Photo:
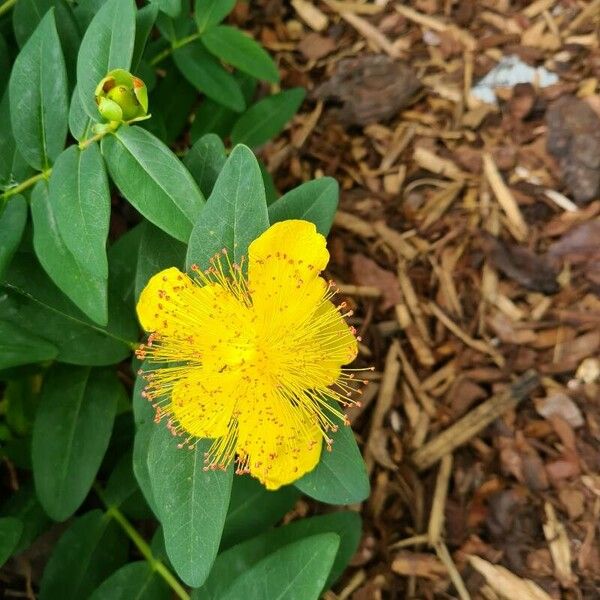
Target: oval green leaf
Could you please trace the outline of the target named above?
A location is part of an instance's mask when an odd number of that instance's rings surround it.
[[[136,561],[122,567],[105,580],[90,596],[88,600],[168,600],[170,596],[170,590],[161,577],[150,566],[146,561]]]
[[[99,510],[93,510],[73,521],[54,547],[52,554],[45,568],[40,586],[39,600],[80,600],[88,597],[101,582],[125,562],[128,551],[128,544],[118,525],[106,514]]]
[[[148,464],[148,450],[154,430],[154,420],[155,412],[150,402],[146,399],[142,397],[142,392],[147,383],[145,379],[138,373],[134,386],[132,403],[133,407],[133,412],[136,429],[134,440],[132,463],[133,472],[144,497],[146,501],[154,513],[158,516],[158,511],[152,490]],[[145,362],[140,370],[147,368]]]
[[[200,440],[193,449],[177,447],[180,441],[171,434],[165,422],[154,426],[148,450],[148,466],[153,495],[164,532],[166,550],[173,567],[184,582],[192,587],[198,587],[206,580],[218,551],[230,497],[233,473],[233,464],[225,471],[204,470],[204,456],[211,444],[212,440]]]
[[[95,15],[86,31],[80,46],[77,62],[77,85],[82,105],[86,113],[93,119],[98,119],[98,114],[94,92],[99,82],[110,71],[117,68],[129,70],[133,53],[135,38],[135,27],[136,9],[133,0],[108,0]]]
[[[184,163],[196,181],[205,197],[209,198],[218,177],[227,159],[225,147],[220,137],[215,134],[207,134],[195,142],[184,158]]]
[[[186,262],[188,268],[195,263],[204,269],[208,266],[210,258],[224,248],[228,249],[232,261],[241,264],[242,256],[246,255],[249,244],[269,227],[264,187],[259,166],[255,157],[249,148],[240,145],[234,148],[219,175],[207,203],[195,225],[189,243]]]
[[[270,56],[258,43],[238,29],[230,26],[220,25],[206,30],[201,37],[201,41],[210,52],[218,58],[244,72],[254,77],[274,83],[279,83],[279,72],[277,67]]]
[[[292,486],[286,486],[276,491],[269,491],[257,480],[249,476],[235,476],[233,482],[231,497],[221,543],[221,551],[246,540],[262,532],[279,521],[293,506],[301,494]]]
[[[106,249],[110,215],[110,193],[103,160],[97,144],[93,143],[82,151],[76,146],[71,146],[61,153],[54,166],[49,185],[49,201],[52,206],[60,235],[67,248],[83,268],[99,279],[108,279],[108,263]]]
[[[75,86],[71,99],[71,102],[69,112],[69,130],[72,136],[78,141],[82,141],[92,136],[92,127],[94,123],[99,121],[99,116],[94,120],[89,116],[83,107],[77,86]]]
[[[236,4],[236,0],[196,0],[194,9],[195,13],[195,18],[198,29],[201,33],[221,22],[231,11]]]
[[[54,358],[58,355],[58,349],[52,344],[46,340],[31,333],[10,322],[4,321],[0,319],[0,369],[11,368],[17,366],[50,360]]]
[[[150,221],[176,239],[186,242],[204,204],[204,198],[190,174],[177,157],[159,140],[149,132],[139,127],[122,126],[114,135],[106,136],[102,141],[102,152],[106,159],[111,177],[124,197],[141,213]]]
[[[54,10],[49,10],[44,17],[15,60],[9,83],[10,107],[12,128],[17,147],[25,160],[33,167],[38,170],[46,169],[57,157],[63,149],[68,125],[68,98],[66,69],[54,18]]]
[[[13,27],[16,39],[20,47],[23,47],[45,14],[54,6],[56,14],[56,26],[61,43],[69,76],[74,79],[77,53],[80,42],[79,30],[71,8],[65,0],[19,0],[13,10]]]
[[[159,8],[159,10],[163,12],[172,18],[178,17],[182,10],[182,0],[150,0],[151,3]]]
[[[90,270],[88,265],[83,263],[79,255],[71,251],[65,242],[60,230],[56,213],[57,209],[48,190],[48,185],[42,181],[35,186],[31,199],[31,209],[34,228],[34,249],[44,269],[56,284],[90,319],[103,326],[108,321],[107,277]],[[64,216],[68,219],[68,214]]]
[[[305,518],[272,530],[233,547],[219,554],[208,579],[202,587],[193,591],[192,596],[193,600],[221,600],[237,577],[248,571],[259,561],[281,548],[306,537],[333,532],[339,536],[340,544],[325,587],[331,585],[341,574],[358,547],[361,535],[361,519],[358,513],[348,511],[313,517]]]
[[[337,181],[329,176],[304,183],[288,192],[269,206],[269,218],[271,224],[290,219],[298,219],[310,221],[316,225],[317,231],[326,236],[331,228],[338,204],[339,188]]]
[[[288,121],[293,117],[301,105],[306,93],[303,88],[294,88],[265,98],[250,107],[238,120],[233,127],[231,137],[233,144],[242,143],[252,147],[260,146],[280,132]]]
[[[0,519],[0,567],[11,557],[17,547],[23,531],[23,524],[21,520],[14,517],[4,517]]]
[[[4,210],[0,215],[0,231],[2,234],[0,237],[0,278],[11,261],[13,256],[21,240],[27,220],[27,204],[23,196],[18,195],[11,198]]]
[[[94,370],[63,365],[56,365],[47,373],[34,425],[32,444],[33,474],[38,498],[49,516],[58,521],[62,521],[71,516],[81,504],[89,492],[109,442],[117,406],[117,397],[121,393],[120,384],[114,372],[109,370]]]
[[[173,52],[173,58],[177,67],[188,81],[198,90],[218,103],[237,112],[243,111],[246,105],[239,85],[233,76],[221,66],[217,60],[197,41],[182,46]]]
[[[359,503],[366,499],[370,492],[370,485],[364,462],[357,445],[352,430],[349,426],[340,426],[337,432],[332,433],[333,443],[331,452],[323,449],[320,461],[313,471],[309,472],[295,483],[296,487],[308,496],[325,503],[338,505]]]
[[[58,360],[72,364],[101,366],[120,362],[131,353],[131,341],[136,339],[139,331],[136,323],[117,297],[111,293],[110,299],[111,307],[109,322],[105,329],[96,325],[87,317],[57,288],[41,268],[31,253],[17,253],[6,272],[0,286],[3,292],[0,296],[0,313],[3,319],[12,323],[36,336],[42,336],[58,348]]]
[[[333,533],[327,533],[303,539],[283,547],[259,562],[235,580],[227,592],[222,596],[222,600],[238,600],[242,598],[262,597],[277,600],[318,600],[334,560],[340,541],[340,537]]]

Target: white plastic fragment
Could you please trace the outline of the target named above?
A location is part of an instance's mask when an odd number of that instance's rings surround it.
[[[510,55],[502,58],[499,63],[486,74],[471,90],[471,94],[480,101],[495,105],[497,104],[495,89],[501,87],[513,87],[519,83],[531,83],[538,87],[546,87],[557,83],[559,80],[558,76],[544,67],[532,67],[524,62],[517,55]]]

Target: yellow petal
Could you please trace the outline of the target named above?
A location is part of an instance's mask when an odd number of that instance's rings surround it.
[[[171,333],[178,328],[176,324],[183,302],[183,291],[194,292],[195,286],[188,276],[175,267],[171,267],[156,274],[151,278],[142,292],[137,304],[137,312],[140,323],[144,330],[148,332],[157,331]]]
[[[239,377],[228,373],[210,373],[201,368],[197,368],[190,371],[187,377],[179,381],[173,388],[171,399],[171,410],[178,423],[187,433],[200,438],[216,438],[227,435],[231,417],[235,408],[236,398],[235,390],[239,385]]]
[[[268,399],[262,398],[262,402],[256,405],[252,411],[243,411],[239,419],[236,449],[242,463],[246,464],[250,474],[260,480],[268,489],[273,490],[295,481],[313,469],[319,461],[322,444],[322,434],[316,421],[307,417],[301,410],[290,405],[282,406],[282,399],[272,398]]]
[[[325,301],[316,309],[306,335],[292,342],[297,346],[291,351],[296,360],[297,370],[301,378],[298,384],[313,388],[332,385],[340,375],[341,367],[350,363],[355,359],[358,349],[356,337],[336,307],[329,301]]]
[[[298,220],[289,220],[274,224],[249,246],[248,282],[254,311],[260,326],[271,331],[287,332],[293,329],[306,321],[319,304],[327,289],[327,283],[318,275],[327,265],[329,257],[324,236],[318,233],[314,224],[306,221]]]

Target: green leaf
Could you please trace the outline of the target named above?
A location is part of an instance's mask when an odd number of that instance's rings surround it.
[[[0,95],[3,95],[8,81],[12,62],[8,47],[4,36],[0,33]]]
[[[332,451],[323,450],[320,461],[313,471],[309,472],[295,483],[296,487],[308,496],[325,503],[338,505],[360,503],[370,495],[370,485],[364,462],[357,445],[352,430],[349,426],[340,426],[337,432],[332,433],[333,442]]]
[[[14,517],[4,517],[0,519],[0,567],[11,557],[15,550],[23,532],[23,525],[22,521]]]
[[[131,62],[131,72],[137,73],[139,64],[145,49],[147,41],[156,20],[158,13],[158,7],[154,4],[150,4],[139,9],[136,13],[135,38],[134,47]]]
[[[230,497],[233,473],[233,464],[225,471],[204,470],[204,455],[212,444],[212,440],[199,440],[192,449],[178,447],[179,440],[172,435],[164,422],[154,427],[148,451],[148,465],[153,495],[164,532],[166,548],[171,563],[183,581],[193,587],[200,586],[207,577],[218,550]]]
[[[124,234],[114,243],[110,247],[108,251],[109,269],[109,285],[115,292],[123,302],[125,306],[125,310],[130,311],[134,320],[135,318],[135,280],[137,265],[137,260],[142,233],[143,224],[139,224]]]
[[[253,39],[236,28],[224,25],[220,25],[209,29],[203,33],[201,40],[205,47],[214,55],[225,62],[254,77],[274,83],[279,83],[279,71],[269,54]]]
[[[236,4],[236,0],[195,0],[195,18],[199,32],[203,32],[221,22],[231,11]]]
[[[177,67],[187,80],[201,92],[218,103],[237,112],[243,111],[246,106],[242,92],[235,78],[219,64],[203,46],[200,42],[196,41],[177,48],[173,54],[173,59]]]
[[[92,126],[101,119],[98,114],[94,120],[89,116],[83,107],[77,86],[75,86],[71,99],[71,102],[69,112],[69,129],[72,136],[78,141],[82,141],[92,136]]]
[[[136,324],[114,296],[110,296],[110,304],[114,307],[110,312],[109,323],[105,329],[96,325],[89,319],[55,286],[42,270],[32,254],[24,253],[17,253],[4,276],[4,282],[0,282],[0,313],[3,319],[15,324],[36,336],[42,336],[59,349],[58,360],[72,364],[101,366],[119,362],[128,356],[130,352],[129,340],[135,340],[138,335],[138,329]]]
[[[24,483],[17,492],[11,495],[2,507],[2,513],[7,516],[15,517],[20,520],[23,525],[23,530],[17,545],[14,551],[17,554],[28,548],[51,523],[38,501],[31,481]]]
[[[260,482],[249,476],[235,476],[233,482],[231,497],[221,543],[221,551],[250,538],[278,522],[295,504],[300,495],[298,491],[292,486],[286,486],[276,491],[269,491]]]
[[[58,157],[63,148],[67,131],[68,119],[68,104],[67,79],[64,60],[54,18],[54,10],[50,10],[46,14],[15,60],[9,84],[11,123],[17,147],[24,158],[34,169],[43,170]]]
[[[52,554],[45,568],[40,586],[39,600],[80,600],[89,596],[98,584],[125,562],[129,546],[118,525],[111,521],[110,517],[99,510],[94,510],[74,520],[54,547]]]
[[[56,365],[46,375],[40,403],[34,424],[32,446],[33,472],[37,495],[48,515],[55,520],[63,521],[74,513],[84,500],[90,490],[109,443],[117,406],[117,397],[121,393],[120,384],[113,370],[94,370],[64,365]]]
[[[16,39],[20,47],[23,47],[46,13],[54,6],[56,18],[56,26],[61,43],[69,76],[74,78],[77,53],[80,42],[80,36],[78,26],[70,6],[63,0],[19,0],[13,10],[13,27]]]
[[[100,325],[105,325],[108,319],[107,294],[107,278],[89,270],[88,265],[84,265],[82,259],[69,249],[60,230],[57,215],[58,208],[54,203],[54,198],[48,193],[48,185],[44,182],[39,182],[34,189],[31,198],[31,207],[34,230],[34,249],[44,269],[56,284],[87,316]],[[70,201],[67,196],[64,202]]]
[[[163,140],[166,144],[170,144],[176,140],[186,126],[189,114],[194,104],[197,100],[197,91],[181,76],[176,68],[169,68],[170,63],[168,61],[165,65],[168,70],[166,76],[160,80],[150,99],[150,109],[154,114],[153,118],[143,122],[142,125]],[[157,131],[157,123],[164,133]]]
[[[97,13],[92,20],[84,35],[78,55],[77,66],[77,85],[84,110],[91,118],[96,119],[98,115],[94,92],[99,82],[110,71],[117,68],[129,70],[133,53],[135,38],[135,26],[136,10],[133,0],[108,0]]]
[[[324,177],[307,182],[288,192],[269,206],[269,218],[271,224],[290,219],[299,219],[309,221],[315,224],[318,232],[326,236],[331,228],[337,207],[339,194],[339,187],[335,179],[328,177]]]
[[[172,18],[175,18],[179,16],[182,10],[182,4],[181,0],[150,0],[150,2],[158,7],[161,11],[165,13]]]
[[[105,501],[112,506],[119,507],[121,511],[128,517],[134,519],[154,519],[154,515],[145,500],[134,475],[132,463],[132,452],[130,448],[126,453],[122,455],[113,470],[107,482],[104,494]],[[121,419],[125,416],[121,414]]]
[[[79,0],[74,10],[75,17],[82,32],[86,31],[93,18],[106,2],[108,0]]]
[[[326,585],[331,585],[342,573],[347,564],[356,551],[361,535],[361,521],[357,512],[337,512],[322,516],[306,518],[267,532],[252,539],[237,545],[219,554],[208,579],[202,587],[193,591],[192,600],[220,600],[230,587],[235,579],[253,567],[257,562],[289,544],[313,535],[331,532],[336,533],[340,539],[340,544]]]
[[[145,379],[138,373],[135,383],[133,394],[133,410],[136,427],[136,432],[134,440],[132,463],[133,472],[144,497],[146,501],[154,513],[158,516],[158,511],[152,490],[148,464],[148,450],[152,436],[154,432],[154,419],[155,413],[150,402],[146,399],[142,397],[142,392],[147,383]],[[141,370],[143,370],[147,367],[145,362]]]
[[[214,134],[207,134],[198,140],[192,147],[184,158],[184,163],[196,181],[205,197],[209,197],[219,174],[225,164],[227,157],[225,147],[219,136]]]
[[[135,294],[136,300],[152,276],[162,270],[172,266],[183,268],[185,262],[186,246],[168,235],[147,221],[142,224],[142,231],[139,251],[137,257],[137,266],[135,278]]]
[[[265,98],[250,107],[238,120],[233,127],[231,134],[233,144],[244,143],[251,147],[260,146],[279,133],[298,110],[305,96],[305,90],[301,88],[294,88]]]
[[[205,207],[196,223],[189,242],[186,262],[188,268],[195,263],[205,269],[209,264],[210,258],[224,248],[229,251],[232,262],[241,264],[242,256],[246,255],[249,244],[269,227],[264,188],[259,166],[253,153],[246,146],[236,146],[233,150],[220,173]]]
[[[12,368],[12,367],[46,361],[55,358],[58,354],[58,349],[46,340],[40,337],[36,336],[12,323],[5,321],[0,319],[0,369]]]
[[[220,138],[226,138],[231,130],[239,115],[230,109],[209,98],[205,98],[201,103],[195,114],[190,131],[190,138],[193,144],[204,135],[211,133],[217,134]]]
[[[104,137],[102,141],[102,152],[106,159],[111,177],[124,197],[141,213],[150,221],[176,239],[186,242],[204,204],[204,198],[188,171],[172,152],[166,146],[150,133],[139,127],[122,126],[115,134]]]
[[[259,157],[259,165],[260,167],[266,194],[267,204],[270,205],[276,201],[279,197],[279,193],[276,187],[273,177],[262,160]]]
[[[106,254],[106,244],[109,230],[110,208],[110,193],[103,160],[97,144],[93,143],[82,152],[77,146],[70,146],[59,157],[55,163],[49,185],[49,201],[52,206],[60,235],[66,247],[82,267],[99,279],[107,280],[108,274],[108,262]]]
[[[233,125],[239,116],[238,113],[209,98],[205,98],[201,103],[195,114],[190,131],[190,138],[193,144],[201,137],[208,133],[214,133],[218,135],[222,138],[226,138],[229,134]],[[240,87],[246,104],[250,103],[254,96],[256,89],[258,83],[256,79],[244,73],[237,71],[233,74]]]
[[[159,13],[156,24],[159,31],[165,40],[167,40],[173,44],[179,40],[193,33],[194,29],[194,23],[190,16],[190,4],[189,0],[185,0],[184,5],[180,14],[174,18],[169,16],[164,12]]]
[[[283,547],[257,563],[249,570],[236,579],[226,593],[222,596],[222,600],[236,600],[242,598],[269,598],[275,600],[318,600],[334,560],[340,541],[340,537],[333,533],[326,533],[303,539]]]
[[[27,220],[27,204],[23,196],[18,195],[11,198],[8,203],[3,212],[0,213],[0,278],[11,261],[13,256],[21,240]]]
[[[169,588],[161,577],[150,566],[146,561],[138,561],[127,564],[115,572],[98,587],[89,598],[89,600],[167,600],[171,597]]]

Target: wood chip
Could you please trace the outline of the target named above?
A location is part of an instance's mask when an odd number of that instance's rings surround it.
[[[485,176],[499,203],[506,214],[509,221],[512,225],[511,231],[518,241],[524,241],[528,235],[528,227],[523,217],[519,207],[508,187],[504,182],[490,153],[484,151],[483,156],[483,166]]]
[[[444,456],[474,437],[498,417],[515,406],[539,386],[539,375],[532,370],[526,373],[507,389],[495,395],[468,413],[458,421],[414,452],[412,456],[412,461],[419,470],[423,470],[433,465]]]
[[[334,221],[334,225],[347,230],[361,237],[368,238],[376,237],[376,233],[372,225],[366,221],[350,213],[338,210],[335,215]]]
[[[326,29],[329,23],[329,20],[327,16],[311,2],[304,0],[292,0],[291,3],[299,17],[315,31],[320,32]]]
[[[571,587],[574,582],[574,577],[571,566],[572,559],[571,555],[569,539],[565,527],[557,518],[554,507],[549,502],[545,502],[545,510],[547,521],[543,525],[543,531],[550,548],[556,576],[563,587]]]
[[[552,600],[552,598],[541,588],[531,580],[520,578],[507,569],[499,565],[495,565],[477,556],[469,556],[468,560],[472,567],[484,576],[490,587],[498,593],[503,598],[511,598],[515,600]]]

